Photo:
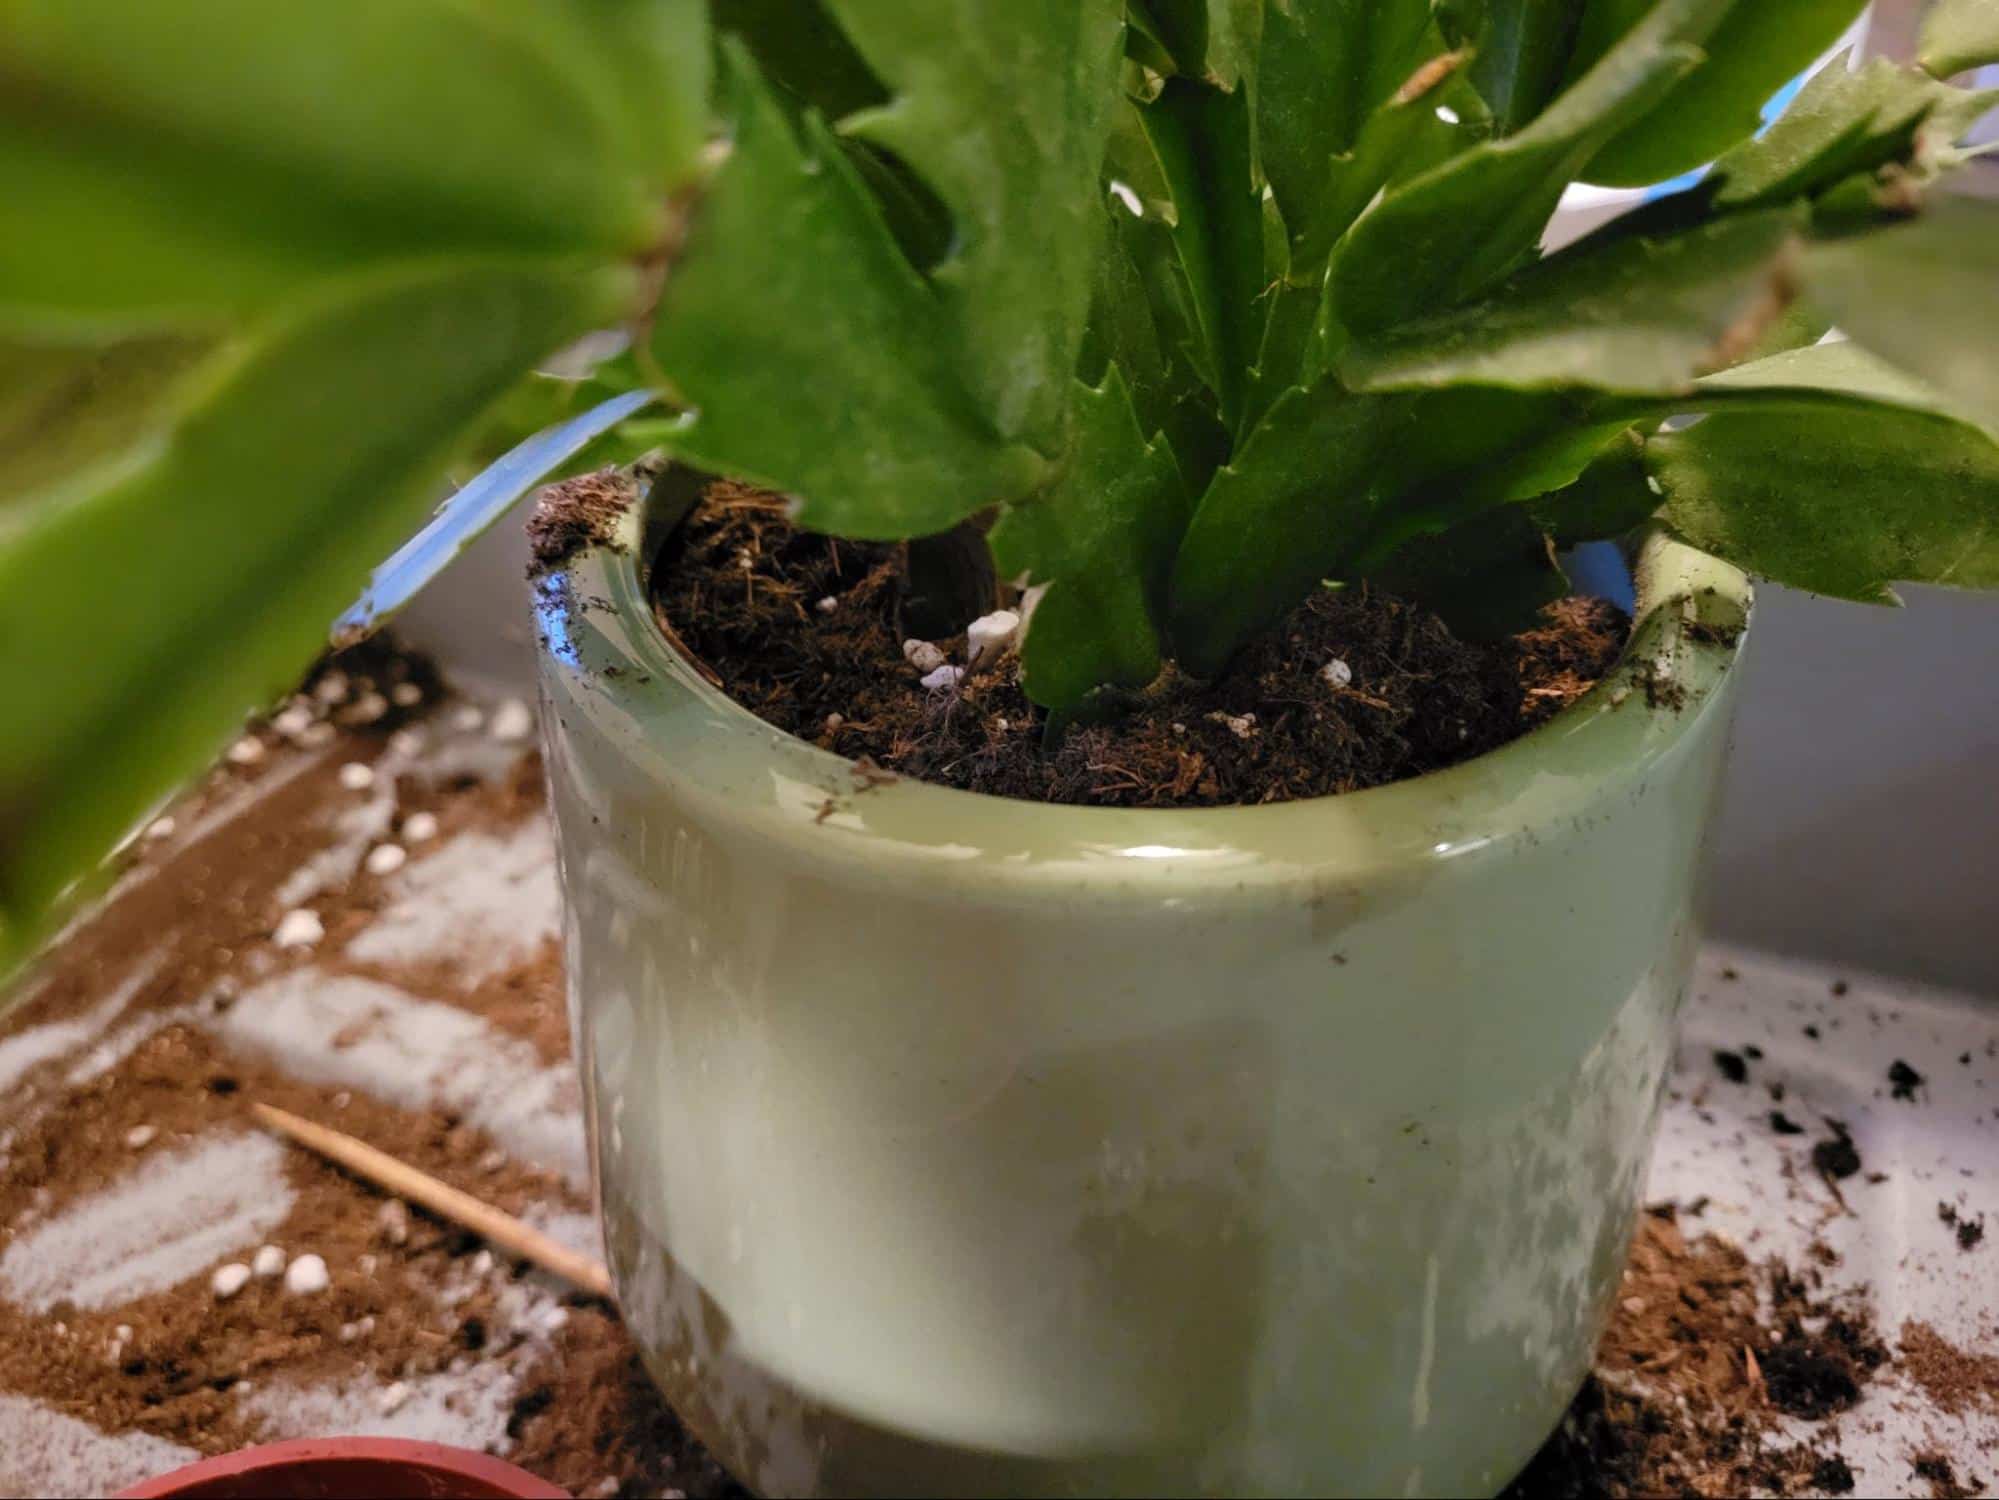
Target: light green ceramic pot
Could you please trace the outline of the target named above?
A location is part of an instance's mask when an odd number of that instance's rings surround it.
[[[611,545],[585,552],[539,585],[550,776],[560,836],[573,1021],[586,1081],[608,1241],[624,1315],[666,1397],[730,1469],[765,1494],[1474,1494],[1501,1487],[1548,1434],[1583,1377],[1624,1257],[1695,940],[1695,882],[1724,752],[1736,647],[1723,643],[1747,620],[1742,576],[1680,546],[1653,540],[1639,557],[1640,620],[1625,668],[1534,735],[1450,771],[1362,794],[1264,807],[1158,812],[1043,806],[906,782],[866,787],[847,762],[769,728],[710,687],[662,639],[643,590],[639,517]]]

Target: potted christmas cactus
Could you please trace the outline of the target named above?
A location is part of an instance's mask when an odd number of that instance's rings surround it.
[[[1874,603],[1898,580],[1999,584],[1999,211],[1941,187],[1989,98],[1947,80],[1999,55],[1999,6],[1940,0],[1916,65],[1836,60],[1760,135],[1759,106],[1848,27],[1858,0],[508,0],[370,0],[337,8],[0,0],[0,183],[26,231],[0,241],[0,672],[0,900],[21,948],[98,855],[295,671],[455,461],[547,424],[459,494],[447,533],[558,474],[533,523],[550,782],[560,831],[572,1007],[622,1308],[668,1397],[743,1481],[767,1493],[1489,1493],[1530,1455],[1580,1382],[1624,1253],[1694,939],[1696,881],[1756,575]],[[1548,643],[1571,547],[1604,540],[1631,566],[1633,615],[1585,672]],[[1539,246],[1568,183],[1653,183],[1710,163],[1699,178],[1552,254]],[[532,374],[553,351],[609,327],[580,372]]]

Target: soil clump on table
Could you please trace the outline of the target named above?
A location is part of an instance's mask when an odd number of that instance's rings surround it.
[[[1212,684],[1170,677],[1107,722],[1077,725],[1051,749],[1044,744],[1045,715],[1023,693],[1015,654],[974,666],[953,686],[927,689],[906,654],[901,555],[897,546],[833,540],[794,529],[780,498],[733,482],[712,483],[655,565],[654,595],[665,632],[732,698],[778,728],[895,775],[1033,801],[1130,807],[1201,806],[1265,803],[1353,791],[1421,775],[1483,754],[1527,732],[1579,697],[1614,668],[1629,631],[1624,615],[1604,601],[1574,596],[1547,607],[1534,630],[1490,645],[1459,641],[1435,615],[1372,589],[1321,590],[1240,653]],[[947,663],[966,664],[965,639],[961,634],[932,641]]]
[[[1774,1258],[1759,1264],[1717,1235],[1684,1233],[1674,1206],[1661,1203],[1644,1213],[1593,1372],[1556,1433],[1505,1493],[1509,1500],[1561,1500],[1565,1497],[1847,1493],[1855,1479],[1833,1436],[1810,1428],[1853,1407],[1890,1358],[1875,1328],[1865,1288],[1828,1293],[1815,1270],[1800,1274]]]

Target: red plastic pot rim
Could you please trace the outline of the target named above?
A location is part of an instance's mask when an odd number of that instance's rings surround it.
[[[117,1500],[234,1500],[268,1496],[275,1500],[314,1500],[366,1496],[387,1500],[567,1500],[567,1492],[495,1457],[439,1444],[374,1436],[301,1439],[262,1445],[190,1464],[122,1491]]]

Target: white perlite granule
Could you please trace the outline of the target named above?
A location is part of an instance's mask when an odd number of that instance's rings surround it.
[[[477,831],[464,833],[406,865],[389,883],[390,905],[346,946],[347,957],[361,962],[391,964],[447,958],[458,960],[468,984],[531,957],[541,943],[559,933],[559,897],[551,833],[544,819],[531,819],[501,837]]]
[[[324,938],[323,922],[316,913],[306,908],[298,908],[285,913],[272,933],[272,943],[279,948],[288,948],[312,946]]]
[[[196,1461],[202,1456],[196,1451],[145,1433],[108,1434],[24,1396],[0,1394],[0,1494],[45,1496],[52,1500],[107,1495]]]
[[[945,664],[947,659],[943,650],[931,642],[912,638],[902,642],[902,650],[906,660],[920,674],[928,674]]]
[[[504,742],[524,741],[533,733],[534,719],[532,711],[524,701],[509,698],[503,701],[495,709],[488,725],[488,733],[494,738]]]
[[[219,1258],[259,1242],[290,1213],[294,1195],[283,1173],[285,1146],[264,1135],[230,1135],[206,1139],[180,1151],[152,1153],[114,1184],[66,1207],[60,1215],[16,1239],[0,1257],[0,1295],[29,1312],[44,1312],[63,1299],[89,1310],[113,1306],[168,1288],[208,1270]]]
[[[327,1289],[330,1284],[330,1277],[325,1260],[317,1254],[307,1253],[294,1258],[284,1272],[284,1283],[287,1293],[296,1296],[313,1295]]]
[[[1208,720],[1224,725],[1239,739],[1248,740],[1256,734],[1256,714],[1231,715],[1216,709],[1205,716]]]
[[[989,658],[995,658],[1012,644],[1019,630],[1021,616],[1013,610],[999,610],[980,617],[967,627],[967,650],[970,661],[975,666],[983,663]]]
[[[588,1181],[576,1083],[571,1068],[544,1066],[532,1045],[492,1027],[478,1016],[450,1005],[421,1000],[378,981],[305,969],[279,975],[248,991],[229,1010],[202,1023],[228,1042],[274,1059],[296,1080],[353,1089],[410,1109],[446,1108],[493,1136],[515,1158],[552,1167],[578,1186]]]
[[[314,721],[311,709],[303,703],[294,702],[273,716],[270,722],[272,729],[288,739],[295,739],[305,733],[312,725]]]

